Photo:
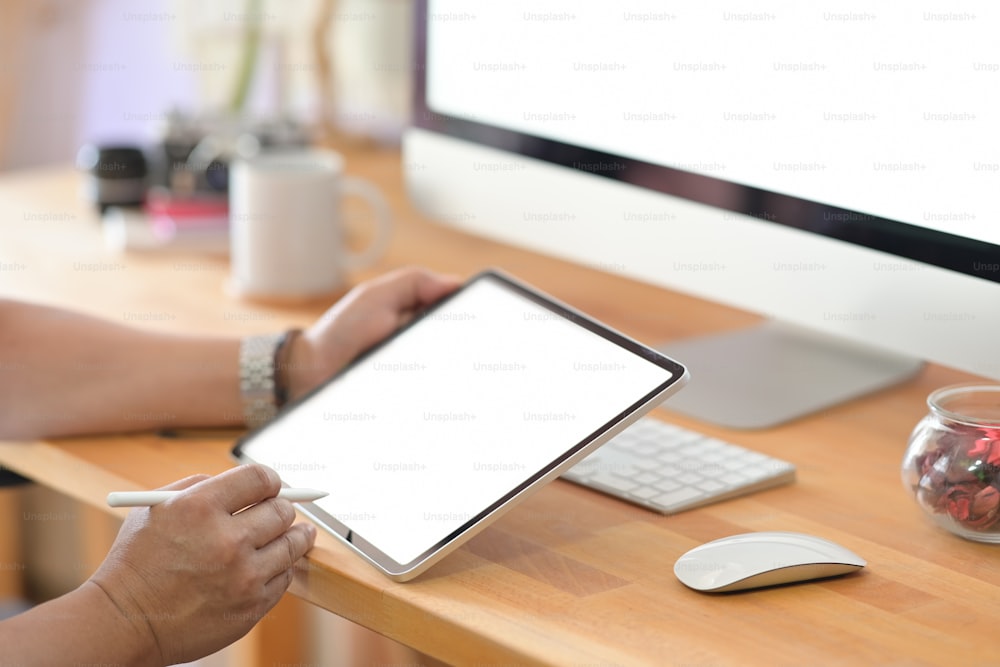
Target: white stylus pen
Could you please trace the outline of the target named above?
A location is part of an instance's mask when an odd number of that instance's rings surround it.
[[[163,502],[182,491],[173,490],[160,490],[156,491],[122,492],[112,492],[108,494],[107,502],[110,507],[131,507],[152,506]],[[276,496],[295,502],[308,502],[330,495],[326,492],[305,488],[282,488]]]

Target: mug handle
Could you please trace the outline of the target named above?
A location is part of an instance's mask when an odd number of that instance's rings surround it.
[[[383,255],[389,244],[392,226],[390,210],[386,201],[378,189],[365,180],[352,177],[342,177],[340,185],[341,195],[352,195],[360,197],[368,202],[375,214],[376,222],[376,229],[375,238],[366,249],[356,252],[349,252],[345,254],[345,263],[347,270],[351,271],[363,269],[375,262]]]

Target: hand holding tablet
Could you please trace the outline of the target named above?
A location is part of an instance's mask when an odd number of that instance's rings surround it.
[[[274,468],[288,485],[329,489],[330,495],[300,508],[387,575],[401,582],[418,575],[537,489],[553,479],[663,401],[686,382],[687,372],[681,365],[533,289],[493,270],[475,277],[280,414],[272,423],[238,441],[234,453],[240,460],[259,462]]]

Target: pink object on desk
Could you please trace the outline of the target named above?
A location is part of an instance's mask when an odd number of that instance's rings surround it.
[[[224,196],[201,196],[186,198],[178,198],[163,192],[149,192],[145,206],[145,211],[155,235],[161,238],[171,238],[185,231],[227,230],[229,225],[229,210],[228,199]]]

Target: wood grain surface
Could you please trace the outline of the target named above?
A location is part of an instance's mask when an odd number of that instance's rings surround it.
[[[972,377],[932,365],[910,382],[768,431],[734,432],[658,410],[656,416],[796,463],[796,483],[666,518],[560,480],[553,482],[414,582],[399,585],[386,579],[325,533],[292,584],[293,594],[449,663],[488,665],[1000,665],[1000,565],[998,548],[959,539],[930,524],[901,485],[899,467],[910,430],[925,412],[925,396],[935,388]],[[160,314],[159,319],[131,319],[136,325],[237,335],[309,323],[327,304],[285,309],[235,302],[224,293],[225,260],[194,257],[111,255],[104,249],[94,217],[75,197],[80,179],[67,169],[4,176],[0,181],[0,261],[25,267],[0,273],[0,294],[66,305],[121,320],[137,313]],[[425,220],[406,203],[396,151],[345,145],[350,173],[376,181],[385,191],[397,216],[394,242],[383,261],[355,280],[413,263],[463,275],[497,265],[648,344],[755,324],[753,315],[456,232]],[[0,464],[101,508],[107,491],[150,488],[196,472],[216,473],[232,465],[229,453],[235,433],[202,432],[169,439],[151,433],[0,445]],[[800,585],[713,596],[685,589],[672,575],[673,561],[696,544],[730,534],[762,530],[798,530],[832,539],[864,556],[870,565],[859,574]],[[80,267],[118,262],[125,268],[89,271]]]

